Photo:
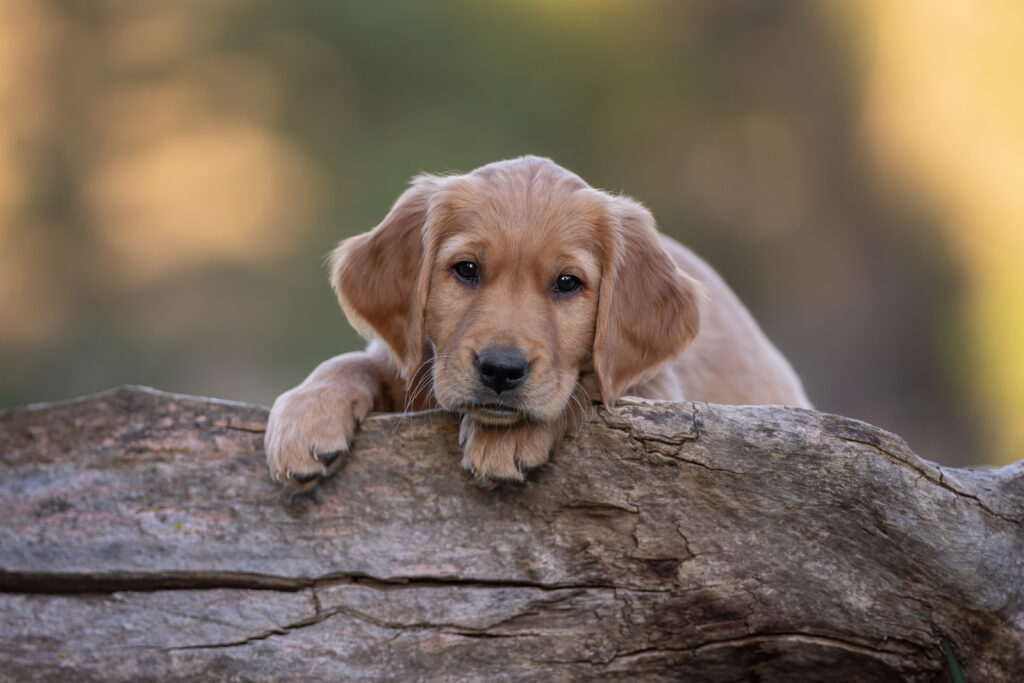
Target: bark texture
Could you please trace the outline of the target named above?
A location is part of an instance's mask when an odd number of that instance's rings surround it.
[[[970,681],[1024,680],[1024,462],[991,471],[942,468],[919,458],[899,438],[855,420],[804,410],[630,401],[613,412],[604,410],[523,486],[489,492],[478,489],[459,465],[456,419],[440,413],[374,416],[366,421],[342,470],[312,497],[286,501],[266,473],[261,450],[266,408],[124,387],[97,396],[0,412],[0,679],[5,680],[546,680],[777,680],[942,681],[950,676],[944,641]]]

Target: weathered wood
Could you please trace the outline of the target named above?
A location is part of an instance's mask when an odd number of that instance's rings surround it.
[[[994,471],[945,469],[918,458],[896,437],[864,423],[809,411],[774,408],[635,402],[604,411],[524,486],[486,493],[460,469],[455,418],[437,412],[367,419],[346,464],[314,500],[285,501],[264,470],[261,438],[267,409],[127,387],[74,401],[0,412],[0,679],[5,680],[430,680],[572,680],[596,678],[658,680],[943,680],[947,674],[938,633],[919,614],[928,614],[944,630],[969,681],[1019,681],[1024,671],[1024,461]]]

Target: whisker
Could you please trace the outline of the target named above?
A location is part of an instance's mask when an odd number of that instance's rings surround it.
[[[420,376],[412,391],[407,393],[405,404],[405,412],[408,412],[422,393],[429,385],[432,381],[432,373],[425,373]]]
[[[412,377],[420,376],[411,392],[407,390],[402,413],[394,428],[393,433],[397,433],[398,429],[404,422],[413,405],[423,392],[427,390],[432,384],[433,380],[432,371],[428,371],[429,367],[436,363],[437,360],[452,355],[450,354],[435,354],[429,358],[425,359],[412,374]]]
[[[576,432],[574,436],[574,440],[578,440],[583,430],[589,426],[589,422],[587,412],[587,408],[584,403],[584,400],[589,401],[589,396],[587,396],[585,388],[576,380],[571,397],[580,412],[576,427]],[[584,396],[581,399],[580,395]]]

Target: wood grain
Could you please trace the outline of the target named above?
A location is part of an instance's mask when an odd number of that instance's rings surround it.
[[[0,680],[523,680],[781,680],[942,681],[948,676],[938,631],[921,617],[928,614],[944,631],[969,681],[1013,681],[1024,673],[1024,461],[996,470],[950,470],[920,459],[897,437],[855,420],[805,410],[631,401],[598,416],[524,486],[484,492],[459,467],[456,419],[441,413],[373,416],[366,421],[342,470],[313,497],[285,500],[264,469],[262,439],[267,410],[261,407],[125,387],[73,401],[4,411],[0,421]]]

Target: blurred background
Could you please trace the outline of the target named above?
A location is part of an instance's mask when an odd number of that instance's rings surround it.
[[[126,383],[268,404],[326,357],[362,346],[345,321],[326,282],[323,256],[339,239],[375,226],[414,173],[470,170],[489,161],[531,153],[549,156],[598,187],[627,193],[649,205],[663,230],[694,248],[723,273],[797,369],[818,408],[863,419],[903,435],[921,456],[949,464],[1001,463],[1024,457],[1024,4],[1013,0],[833,0],[822,2],[627,0],[260,1],[204,0],[0,0],[0,406],[61,399]]]

